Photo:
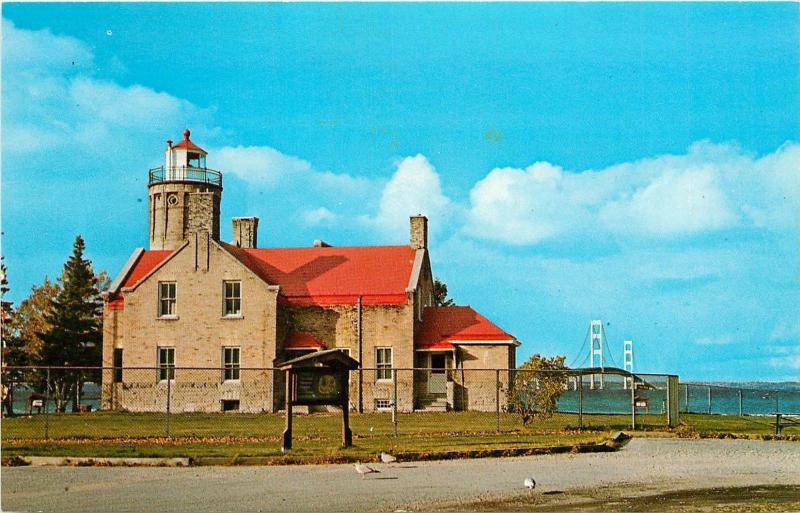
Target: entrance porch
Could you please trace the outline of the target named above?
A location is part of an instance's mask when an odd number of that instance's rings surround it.
[[[454,409],[454,383],[452,373],[455,366],[455,356],[453,348],[445,350],[417,350],[415,356],[415,365],[414,388],[415,392],[414,407],[415,411],[446,411]]]

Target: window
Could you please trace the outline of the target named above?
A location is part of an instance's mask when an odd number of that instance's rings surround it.
[[[230,411],[238,411],[240,407],[240,400],[224,400],[224,398],[221,402],[222,410],[223,412]]]
[[[174,317],[176,314],[176,282],[159,282],[159,317]]]
[[[383,411],[392,410],[393,405],[391,399],[375,399],[375,411]]]
[[[392,380],[392,348],[384,347],[378,347],[376,350],[376,380]]]
[[[158,367],[158,377],[160,381],[169,380],[175,380],[175,347],[159,347],[157,359]]]
[[[224,296],[223,315],[226,316],[241,316],[241,282],[237,281],[223,281]]]
[[[240,347],[223,347],[223,352],[222,356],[223,362],[223,380],[240,380]]]
[[[123,381],[122,369],[123,361],[123,348],[114,348],[113,355],[113,382],[118,383]]]

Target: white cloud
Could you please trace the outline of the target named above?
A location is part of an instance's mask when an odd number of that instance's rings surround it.
[[[647,186],[636,191],[630,199],[609,202],[600,209],[599,220],[612,231],[646,235],[658,237],[688,234],[731,227],[737,222],[737,216],[731,210],[725,195],[720,189],[714,178],[715,170],[709,166],[701,168],[676,171],[668,170],[656,178]]]
[[[692,145],[685,155],[666,155],[612,166],[604,169],[573,172],[547,162],[538,162],[524,169],[512,168],[494,169],[472,188],[463,232],[473,237],[519,245],[535,244],[547,239],[595,232],[655,238],[665,238],[717,231],[738,227],[785,229],[794,223],[800,203],[800,144],[787,143],[774,152],[761,158],[755,158],[734,145],[701,141]]]
[[[581,198],[580,191],[571,185],[574,179],[558,167],[545,162],[538,162],[523,170],[511,168],[494,169],[482,180],[475,185],[470,193],[471,207],[467,215],[466,233],[478,237],[513,244],[534,244],[569,229],[568,224],[577,222],[586,215],[583,209],[587,198]]]
[[[213,151],[215,165],[229,173],[233,174],[248,182],[259,184],[274,185],[284,178],[311,171],[312,167],[310,163],[300,158],[284,154],[273,148],[265,146],[252,146],[248,147],[238,146],[236,147],[224,147]]]
[[[305,210],[300,214],[304,222],[309,225],[317,225],[334,222],[338,217],[338,216],[328,209],[323,207],[313,209]]]
[[[212,110],[197,108],[190,102],[141,85],[121,86],[115,83],[96,79],[91,74],[91,65],[94,59],[91,49],[84,43],[71,37],[54,35],[49,30],[31,31],[16,28],[10,21],[3,20],[3,155],[14,157],[37,152],[61,150],[74,156],[91,155],[97,163],[111,161],[120,165],[118,147],[125,146],[127,155],[143,155],[145,149],[162,143],[166,134],[173,133],[177,127],[191,126],[207,136],[216,132],[209,127]]]
[[[41,70],[65,72],[75,71],[90,68],[95,58],[89,46],[81,41],[71,37],[57,36],[47,29],[35,31],[17,29],[11,21],[3,18],[2,22],[3,40],[2,63],[4,68],[10,67],[17,71],[34,71]]]
[[[424,155],[419,154],[412,157],[406,157],[398,163],[396,171],[383,189],[380,200],[377,215],[367,221],[376,226],[385,234],[396,238],[408,232],[409,217],[418,214],[426,215],[431,222],[431,231],[435,232],[444,224],[450,215],[451,201],[443,194],[439,174]]]

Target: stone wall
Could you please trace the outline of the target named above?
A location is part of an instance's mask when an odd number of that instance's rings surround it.
[[[497,398],[496,393],[498,374],[494,369],[507,369],[499,371],[500,395],[499,399],[501,411],[505,408],[510,376],[508,369],[510,354],[515,351],[514,346],[506,345],[461,345],[459,349],[459,359],[465,372],[454,372],[456,383],[455,400],[457,409],[472,411],[495,411]]]
[[[376,347],[393,347],[393,368],[409,368],[413,366],[413,303],[405,305],[362,305],[361,322],[362,343],[361,366],[370,369],[376,367],[375,352]],[[351,357],[359,361],[358,332],[359,318],[357,305],[322,306],[286,306],[281,316],[285,332],[310,332],[324,343],[327,348],[349,348]],[[358,382],[361,377],[363,394],[362,402],[364,411],[374,411],[376,399],[390,398],[393,391],[392,381],[377,380],[373,370],[355,371],[351,374],[350,395],[354,407],[358,409]],[[398,410],[413,411],[413,376],[409,373],[398,376]]]
[[[149,186],[149,229],[150,249],[177,249],[195,231],[201,230],[210,232],[215,240],[219,240],[219,221],[221,192],[217,187],[179,182],[167,182]]]
[[[124,311],[112,311],[106,305],[103,356],[104,365],[112,365],[113,348],[123,348],[123,368],[140,367],[155,368],[157,364],[157,347],[175,347],[175,367],[208,367],[219,369],[222,363],[222,348],[226,346],[240,347],[240,367],[269,368],[276,363],[276,345],[277,289],[266,284],[228,253],[215,243],[208,244],[208,270],[197,261],[201,252],[193,240],[133,290],[124,289]],[[237,280],[241,282],[242,298],[240,317],[223,317],[223,280]],[[159,318],[158,313],[158,285],[159,281],[174,281],[177,286],[176,315],[171,318]],[[271,379],[264,383],[265,393],[270,399],[266,408],[272,411],[274,394]],[[131,397],[142,397],[143,405],[119,404],[126,409],[140,411],[150,400],[132,393]],[[198,381],[216,385],[220,378],[218,369],[213,376]],[[158,379],[153,370],[146,381],[151,389]],[[214,395],[203,404],[216,404],[218,409],[221,397]],[[194,404],[201,404],[200,400],[186,399]]]

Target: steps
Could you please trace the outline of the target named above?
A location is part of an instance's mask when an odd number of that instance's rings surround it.
[[[438,395],[428,394],[418,398],[418,399],[415,411],[426,412],[444,412],[448,411],[447,399],[445,395]]]

